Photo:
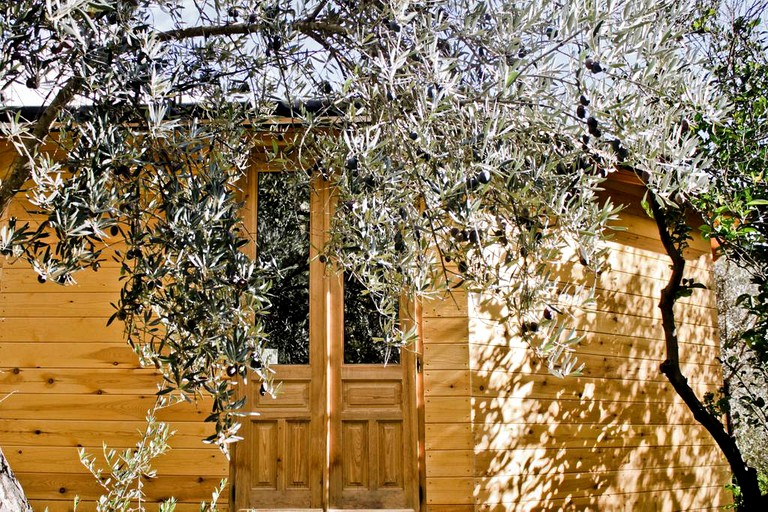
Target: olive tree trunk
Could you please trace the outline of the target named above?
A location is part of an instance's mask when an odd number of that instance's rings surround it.
[[[677,335],[677,321],[674,311],[674,307],[684,287],[682,282],[685,266],[683,251],[687,243],[688,232],[681,212],[667,212],[653,193],[650,193],[650,204],[663,246],[671,260],[671,273],[667,285],[662,291],[659,306],[661,310],[666,352],[666,359],[660,364],[660,369],[695,418],[708,432],[728,462],[734,477],[741,490],[742,502],[739,511],[750,511],[765,510],[768,505],[768,495],[762,495],[758,484],[757,471],[746,463],[733,435],[730,434],[717,416],[709,410],[691,387],[681,370],[679,354],[679,341]]]
[[[19,483],[9,465],[1,449],[0,450],[0,512],[32,512],[32,509]]]

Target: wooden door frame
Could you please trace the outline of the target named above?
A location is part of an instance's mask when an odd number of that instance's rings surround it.
[[[334,341],[343,338],[343,324],[330,318],[343,310],[343,289],[340,283],[340,275],[330,272],[317,256],[325,243],[330,226],[335,199],[332,184],[325,180],[317,178],[310,182],[310,358],[311,378],[310,405],[320,417],[310,422],[310,433],[313,447],[318,447],[325,457],[310,457],[310,475],[322,474],[322,482],[311,487],[310,510],[330,510],[331,452],[330,442],[332,422],[329,410],[334,399],[332,382],[340,382],[343,363],[343,347],[337,356]],[[404,326],[407,331],[414,323],[417,327],[417,339],[414,347],[401,349],[401,363],[403,371],[403,442],[407,448],[404,479],[410,483],[409,494],[410,508],[416,512],[425,509],[425,454],[424,450],[423,385],[421,371],[421,305],[405,299],[401,303],[401,318],[410,324]],[[252,168],[242,185],[244,193],[244,224],[253,241],[245,250],[251,257],[255,257],[258,169]],[[236,511],[239,503],[247,503],[246,487],[237,483],[251,475],[248,463],[239,468],[237,454],[246,448],[242,441],[234,444],[230,461],[230,511]],[[243,387],[245,393],[250,393],[253,383]],[[323,290],[314,294],[312,290]]]

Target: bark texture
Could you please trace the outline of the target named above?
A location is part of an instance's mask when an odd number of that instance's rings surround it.
[[[32,512],[32,509],[26,497],[20,484],[16,478],[5,457],[0,448],[0,512]]]

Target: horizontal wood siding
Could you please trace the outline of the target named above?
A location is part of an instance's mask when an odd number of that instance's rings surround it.
[[[113,311],[109,303],[117,300],[119,270],[108,260],[98,272],[85,272],[77,275],[78,285],[65,287],[50,283],[39,284],[35,273],[22,262],[7,263],[0,257],[0,397],[6,397],[0,405],[0,445],[17,475],[35,510],[61,512],[72,510],[75,495],[82,500],[79,511],[94,510],[94,500],[103,492],[98,483],[80,463],[77,451],[81,447],[100,458],[103,442],[115,448],[132,447],[138,441],[148,409],[152,407],[158,379],[156,372],[140,368],[137,357],[123,339],[120,323],[106,327],[107,320]],[[145,479],[146,491],[152,501],[175,496],[180,503],[176,510],[182,512],[198,510],[201,500],[209,501],[211,493],[228,474],[228,462],[218,450],[201,442],[212,430],[202,421],[209,410],[209,403],[178,405],[159,412],[158,418],[169,422],[176,434],[171,438],[171,451],[156,460],[157,477]],[[23,208],[16,206],[13,211],[23,212]]]
[[[586,365],[583,376],[561,380],[551,376],[523,342],[505,332],[480,297],[457,290],[449,295],[421,304],[423,399],[423,496],[427,511],[451,512],[566,509],[641,510],[713,509],[728,502],[723,486],[729,479],[728,468],[709,437],[692,419],[657,368],[664,358],[660,316],[656,304],[669,268],[651,222],[636,208],[629,208],[621,221],[629,230],[615,234],[610,260],[612,271],[600,276],[596,305],[576,318],[576,327],[584,337],[576,353]],[[80,510],[93,510],[92,502],[101,492],[98,482],[83,469],[76,454],[78,446],[98,455],[103,441],[116,448],[133,446],[154,398],[157,374],[140,368],[136,356],[123,340],[120,325],[104,326],[117,297],[119,269],[107,260],[98,273],[83,273],[75,287],[40,284],[25,264],[0,261],[0,396],[8,396],[0,405],[0,443],[36,510],[70,511],[76,494],[85,501]],[[152,500],[176,496],[179,512],[195,511],[228,472],[228,463],[218,451],[200,442],[210,431],[203,422],[209,403],[164,409],[158,416],[176,429],[171,452],[157,461],[158,477],[146,480],[146,489]],[[697,392],[714,391],[720,384],[714,293],[706,289],[681,302],[679,331],[684,370]],[[690,251],[687,275],[711,287],[712,281],[706,243],[695,243]],[[585,275],[579,264],[560,268],[561,278],[578,283]],[[22,205],[13,205],[12,213],[29,217]]]
[[[474,461],[472,448],[473,442],[471,424],[471,398],[467,310],[467,293],[457,292],[448,296],[425,302],[422,310],[423,346],[423,374],[425,421],[424,429],[425,455],[425,493],[427,510],[465,512],[473,509]]]
[[[436,382],[426,385],[431,400],[450,400],[455,389],[454,405],[470,403],[470,441],[456,442],[432,453],[427,452],[427,475],[431,477],[431,491],[459,506],[468,502],[461,492],[471,485],[472,506],[481,511],[574,509],[611,510],[667,510],[716,508],[729,502],[724,487],[730,474],[725,460],[660,373],[659,365],[664,359],[663,333],[657,303],[670,267],[659,247],[652,222],[629,211],[621,221],[631,230],[617,233],[611,244],[611,272],[604,273],[598,282],[596,305],[576,319],[577,328],[584,337],[575,354],[586,365],[583,377],[561,379],[551,376],[520,339],[509,335],[496,321],[494,312],[479,295],[468,296],[468,366],[431,368],[428,359],[424,366]],[[703,290],[677,305],[683,369],[697,393],[716,390],[721,384],[714,291]],[[708,245],[698,240],[688,253],[689,263],[687,276],[712,286]],[[577,283],[585,276],[579,264],[562,267],[560,278]],[[446,421],[444,405],[435,415]],[[461,410],[456,419],[466,421],[467,411]],[[445,360],[445,349],[436,349],[435,354]],[[446,469],[430,469],[429,461]]]

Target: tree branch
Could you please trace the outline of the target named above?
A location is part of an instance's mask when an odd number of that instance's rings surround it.
[[[317,17],[322,11],[325,7],[328,4],[329,0],[321,0],[316,7],[312,13],[308,16],[307,21],[314,21]]]
[[[674,306],[678,298],[685,266],[685,260],[680,247],[676,245],[670,233],[667,214],[655,195],[650,193],[650,202],[652,211],[664,249],[672,261],[672,273],[666,286],[662,291],[659,305],[662,315],[662,323],[666,347],[666,359],[660,366],[660,370],[667,378],[676,392],[682,399],[695,418],[709,433],[716,442],[727,460],[742,492],[745,506],[748,510],[753,510],[762,499],[757,478],[757,472],[746,464],[734,438],[728,434],[721,421],[706,408],[690,386],[686,377],[682,374],[679,357],[679,340],[677,336]]]
[[[242,35],[263,32],[265,28],[259,24],[253,24],[239,23],[219,26],[197,26],[170,30],[158,33],[158,39],[162,41],[177,40],[198,37],[204,37],[228,35]],[[292,24],[293,28],[303,33],[313,32],[339,34],[343,35],[347,34],[347,30],[340,25],[314,21],[297,21]]]
[[[31,159],[38,151],[62,109],[77,95],[83,84],[83,80],[78,77],[72,77],[57,94],[49,105],[38,119],[31,134],[22,137],[23,143],[23,152],[19,152],[12,165],[8,176],[0,185],[0,217],[5,213],[13,198],[23,186],[25,182],[31,178]]]

